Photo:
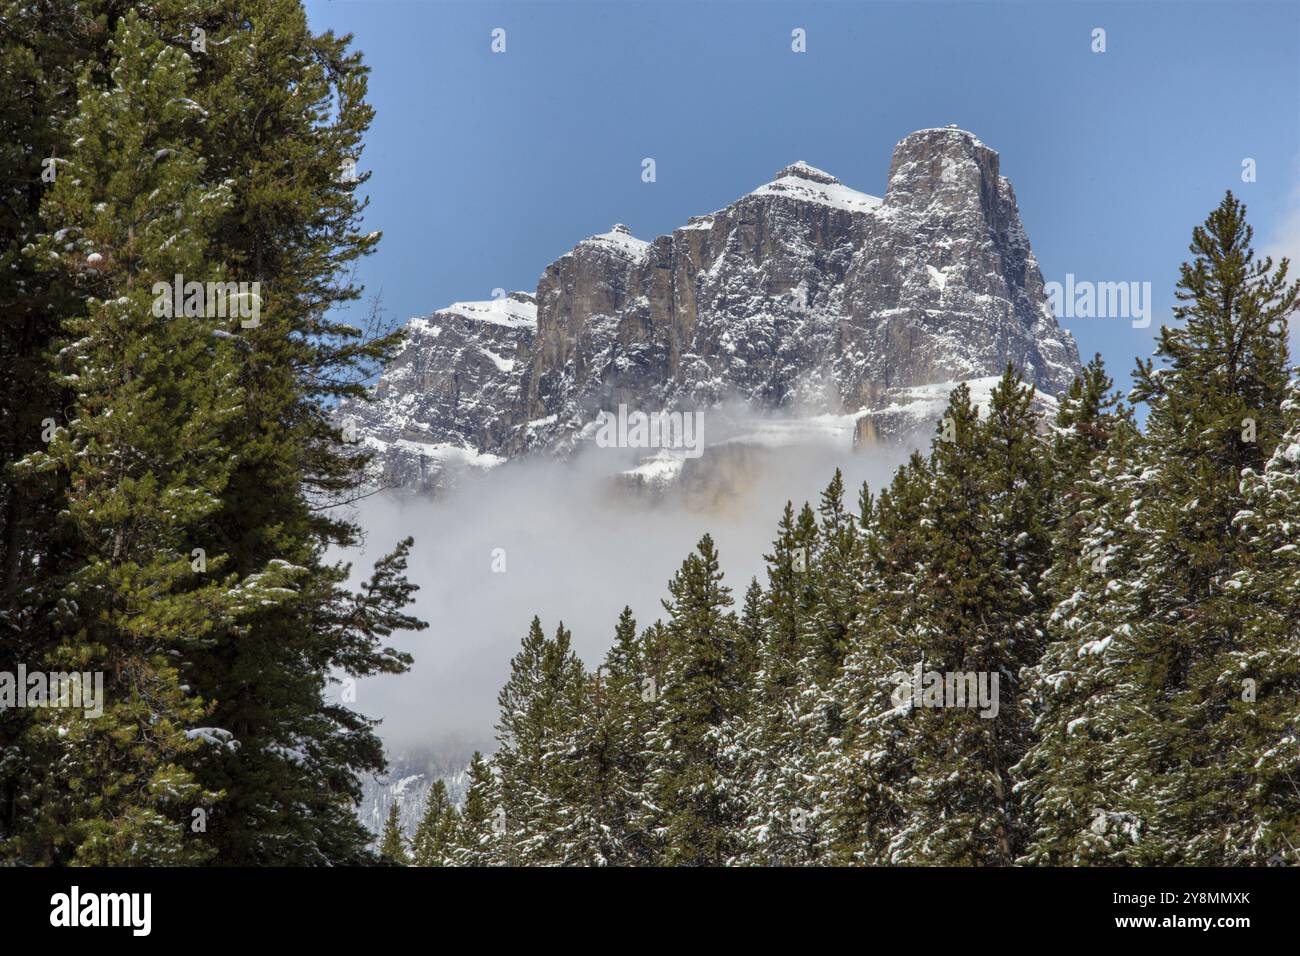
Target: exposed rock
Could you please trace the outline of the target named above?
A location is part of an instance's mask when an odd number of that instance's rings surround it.
[[[725,208],[648,242],[634,237],[622,224],[581,242],[545,269],[534,296],[519,292],[493,303],[463,303],[410,323],[411,342],[381,377],[373,406],[353,408],[364,438],[378,450],[389,479],[424,488],[446,482],[452,462],[483,466],[539,448],[563,452],[588,435],[597,413],[623,404],[642,410],[711,407],[730,399],[795,415],[847,415],[855,445],[910,439],[931,426],[949,387],[959,381],[996,376],[1012,361],[1046,398],[1063,391],[1079,368],[1077,349],[1046,305],[1042,276],[1022,227],[1011,185],[999,173],[998,155],[970,133],[953,127],[917,131],[897,144],[883,200],[855,190],[801,161]],[[652,485],[672,470],[651,458],[646,475]]]
[[[488,451],[501,446],[513,431],[512,413],[519,403],[519,352],[527,349],[536,329],[536,307],[532,294],[517,292],[493,301],[457,303],[423,318],[412,319],[406,326],[407,338],[402,350],[386,367],[366,404],[344,406],[343,415],[356,418],[358,435],[376,452],[385,483],[426,491],[449,483],[459,469],[492,467],[505,459]]]

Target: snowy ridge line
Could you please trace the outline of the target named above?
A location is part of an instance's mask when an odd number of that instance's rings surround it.
[[[633,236],[627,226],[617,222],[608,232],[586,238],[579,245],[593,245],[625,256],[634,260],[639,260],[646,255],[651,243]]]
[[[757,188],[747,195],[764,197],[773,196],[804,201],[857,213],[868,213],[882,204],[883,199],[853,189],[842,184],[837,178],[802,161],[798,161],[784,168],[774,180]]]
[[[514,327],[536,327],[537,317],[537,305],[527,293],[512,293],[508,296],[480,301],[457,302],[435,311],[431,316],[415,317],[407,322],[408,327],[417,328],[425,327],[435,328],[436,317],[441,314],[451,314],[467,320]],[[529,300],[523,301],[519,298],[526,295]]]
[[[369,406],[355,408],[365,434],[384,442],[380,466],[391,483],[435,492],[467,469],[473,471],[540,450],[564,457],[578,450],[597,411],[622,403],[646,409],[713,408],[733,397],[759,409],[803,416],[806,422],[739,429],[749,444],[778,446],[828,432],[858,449],[914,440],[960,381],[969,382],[976,406],[1009,363],[1017,367],[1045,410],[1073,378],[1080,364],[1072,338],[1046,306],[1043,278],[1019,216],[1013,188],[999,172],[999,156],[966,130],[945,126],[911,132],[895,145],[883,199],[855,190],[803,159],[789,164],[762,186],[649,242],[621,224],[579,241],[544,268],[535,290],[485,302],[461,302],[410,323],[407,346],[383,371]],[[638,463],[635,476],[658,482],[678,472],[691,481],[696,469],[664,455]]]

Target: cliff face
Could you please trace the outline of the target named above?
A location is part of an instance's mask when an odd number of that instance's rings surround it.
[[[376,451],[386,482],[427,489],[442,485],[460,470],[491,467],[505,460],[489,451],[500,446],[512,434],[512,414],[520,399],[519,353],[531,343],[536,325],[536,306],[530,293],[514,293],[495,301],[458,303],[407,324],[404,348],[386,367],[366,404],[346,404],[341,411],[344,419],[354,419],[358,435]]]
[[[1011,184],[999,174],[998,155],[963,130],[943,129],[914,132],[895,148],[885,200],[866,225],[866,236],[846,280],[844,337],[840,349],[845,401],[866,404],[877,391],[997,374],[1010,360],[1042,391],[1054,395],[1067,387],[1078,369],[1078,353],[1070,336],[1061,330],[1046,304],[1042,276],[1022,226]]]
[[[504,302],[460,304],[411,323],[412,340],[379,381],[375,406],[351,409],[393,480],[431,486],[450,460],[484,466],[535,449],[570,448],[602,409],[704,408],[731,399],[796,415],[835,414],[854,416],[857,441],[903,438],[929,423],[932,400],[906,411],[918,388],[996,375],[1012,361],[1046,397],[1062,391],[1078,369],[1077,349],[1047,308],[1041,274],[1022,227],[1011,184],[999,174],[998,155],[964,130],[949,128],[917,131],[896,145],[884,199],[858,192],[803,162],[787,166],[775,179],[727,206],[647,243],[620,225],[580,243],[545,269],[533,297],[517,292]]]

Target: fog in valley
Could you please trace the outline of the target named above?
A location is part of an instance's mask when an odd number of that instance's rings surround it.
[[[427,631],[394,635],[393,646],[416,657],[409,673],[360,680],[355,708],[383,722],[379,730],[391,755],[411,751],[443,753],[493,749],[497,691],[508,677],[510,660],[536,613],[549,637],[561,620],[572,632],[575,649],[591,669],[599,664],[611,643],[617,615],[630,605],[641,629],[662,615],[667,581],[706,531],[716,540],[727,582],[738,604],[752,575],[767,583],[762,555],[770,548],[785,501],[815,503],[838,466],[844,472],[846,507],[856,513],[858,492],[864,480],[876,492],[907,455],[900,447],[855,450],[843,419],[825,418],[813,426],[775,419],[749,422],[748,440],[707,440],[704,456],[690,463],[674,485],[657,491],[633,487],[620,475],[646,453],[588,445],[567,460],[538,456],[466,476],[437,499],[384,493],[358,503],[357,518],[367,533],[364,547],[342,556],[353,562],[354,583],[368,577],[372,563],[408,533],[415,538],[408,576],[420,586],[413,612],[429,623]]]

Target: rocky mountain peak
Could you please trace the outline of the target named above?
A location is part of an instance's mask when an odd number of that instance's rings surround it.
[[[512,291],[507,294],[506,298],[513,302],[518,303],[524,306],[535,306],[535,297],[532,292],[522,291]]]
[[[434,315],[453,315],[465,321],[511,326],[535,327],[537,310],[534,294],[522,291],[515,291],[489,300],[454,303]],[[436,319],[430,318],[411,321],[427,324]]]
[[[585,248],[589,248],[631,259],[638,259],[645,255],[650,243],[634,236],[626,225],[616,222],[608,232],[584,239],[578,246]]]
[[[863,214],[867,213],[882,203],[879,198],[848,187],[834,176],[802,161],[798,161],[781,169],[774,180],[761,186],[745,196],[742,200],[779,198],[813,203],[834,209]]]
[[[840,184],[839,180],[831,174],[816,168],[801,160],[788,165],[778,172],[774,179],[778,180],[789,177],[797,178],[828,185]]]
[[[519,292],[484,303],[459,303],[409,324],[411,342],[382,375],[372,404],[350,408],[391,481],[423,487],[441,485],[449,464],[483,467],[535,450],[566,451],[583,440],[599,412],[624,404],[643,411],[708,407],[734,399],[791,415],[838,416],[848,423],[842,431],[868,443],[928,434],[936,408],[955,384],[999,375],[1010,361],[1048,400],[1069,385],[1079,367],[1077,349],[1046,305],[1042,276],[1023,229],[1011,185],[999,172],[999,155],[968,131],[949,127],[911,132],[894,149],[883,201],[799,160],[727,206],[647,243],[621,224],[583,240],[543,270],[534,296]]]
[[[903,138],[894,148],[885,199],[890,206],[923,209],[937,203],[956,211],[977,205],[987,211],[995,208],[1000,178],[998,153],[983,144],[973,133],[954,127],[918,130]]]

